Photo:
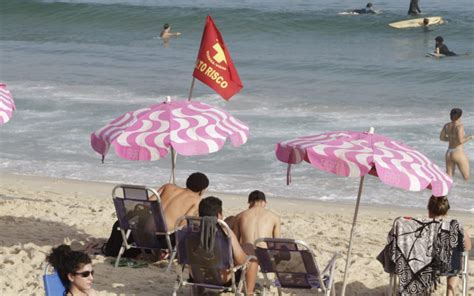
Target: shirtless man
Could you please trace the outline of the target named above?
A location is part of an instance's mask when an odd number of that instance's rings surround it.
[[[222,220],[223,218],[222,201],[216,197],[210,196],[203,199],[202,200],[199,205],[199,216],[202,217],[208,216],[215,217]],[[253,291],[255,286],[258,269],[258,264],[256,260],[251,260],[247,266],[246,279],[247,287],[246,295],[254,295]],[[232,248],[233,257],[235,265],[241,265],[245,263],[247,256],[233,231],[230,232]],[[224,277],[223,281],[230,281],[230,271],[223,271],[222,276]]]
[[[250,193],[248,199],[249,208],[236,216],[233,225],[233,230],[247,254],[254,255],[254,243],[257,238],[270,237],[276,238],[280,236],[280,224],[281,224],[279,216],[273,212],[265,208],[266,204],[266,198],[263,192],[257,190]]]
[[[172,36],[179,36],[182,34],[179,32],[171,32],[171,28],[169,24],[165,23],[167,24],[164,24],[163,29],[160,33],[160,37],[163,38],[168,38]]]
[[[469,160],[464,152],[463,145],[474,138],[474,136],[470,136],[466,137],[465,135],[463,123],[461,122],[462,110],[458,108],[451,109],[450,116],[451,122],[445,124],[440,134],[440,140],[443,141],[450,142],[445,156],[446,164],[446,171],[448,175],[452,177],[454,173],[456,165],[463,176],[463,177],[466,182],[470,176]]]
[[[207,176],[197,171],[189,176],[186,182],[186,188],[182,188],[174,184],[169,183],[162,186],[158,191],[160,195],[161,203],[167,225],[169,230],[174,229],[176,220],[183,215],[193,216],[197,216],[198,212],[198,207],[203,193],[210,183]]]

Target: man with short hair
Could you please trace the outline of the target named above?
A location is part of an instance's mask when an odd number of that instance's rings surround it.
[[[199,217],[216,217],[222,220],[223,218],[222,201],[218,198],[213,196],[209,196],[201,200],[199,207]],[[247,266],[246,279],[247,287],[246,295],[253,295],[258,269],[258,264],[256,260],[251,260]],[[230,235],[231,240],[233,257],[235,265],[239,265],[244,264],[247,258],[247,255],[242,248],[235,234],[231,230]],[[227,277],[228,280],[230,280],[230,271],[223,271],[223,276]]]
[[[280,217],[272,211],[265,208],[267,203],[265,194],[261,191],[255,190],[249,194],[248,199],[249,208],[238,214],[235,218],[233,225],[233,230],[247,254],[254,254],[254,243],[257,238],[270,237],[275,238],[280,237],[281,227]]]
[[[202,195],[209,185],[209,181],[206,175],[199,172],[195,172],[189,176],[186,182],[186,189],[173,184],[169,183],[162,186],[157,192],[160,194],[161,204],[169,231],[175,229],[175,223],[178,218],[184,215],[191,216],[197,216],[198,212],[198,208]]]

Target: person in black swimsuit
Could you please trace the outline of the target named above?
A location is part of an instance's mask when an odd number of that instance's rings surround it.
[[[408,15],[417,15],[421,13],[421,11],[418,4],[419,0],[411,0],[410,3],[408,13]]]
[[[435,45],[435,53],[440,54],[442,54],[446,56],[456,56],[457,54],[449,50],[447,46],[443,43],[444,41],[443,37],[439,36],[438,35],[435,39],[436,44]]]
[[[367,3],[366,7],[362,9],[358,9],[352,10],[353,13],[362,14],[366,14],[370,13],[373,14],[377,14],[376,10],[373,9],[373,6],[371,2]]]

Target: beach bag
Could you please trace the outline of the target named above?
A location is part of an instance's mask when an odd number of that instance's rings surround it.
[[[105,256],[117,257],[123,241],[121,233],[118,229],[119,225],[118,219],[113,225],[111,233],[109,238],[102,248],[102,251]],[[122,257],[129,258],[135,258],[141,253],[140,249],[132,248],[127,250],[123,253]],[[129,244],[134,242],[132,234],[130,235],[128,241]]]

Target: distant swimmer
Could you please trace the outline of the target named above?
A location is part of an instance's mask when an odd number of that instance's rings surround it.
[[[366,7],[361,9],[356,9],[351,11],[352,13],[361,14],[377,14],[381,12],[379,11],[378,11],[373,8],[373,4],[369,2],[370,3],[367,3]]]
[[[179,32],[171,32],[171,27],[168,23],[164,24],[163,29],[160,34],[160,37],[163,38],[168,38],[172,36],[179,36],[182,34]]]
[[[450,113],[451,122],[445,124],[442,129],[440,135],[440,140],[442,141],[449,142],[448,150],[445,155],[446,165],[446,172],[451,178],[454,174],[455,168],[457,166],[466,182],[470,176],[470,171],[469,160],[464,152],[464,144],[474,139],[474,136],[465,136],[464,126],[460,119],[462,115],[462,110],[458,108],[453,108]]]
[[[421,11],[419,7],[419,0],[411,0],[410,3],[408,13],[408,15],[417,15],[421,13]]]
[[[428,18],[424,18],[423,21],[423,25],[422,27],[424,32],[428,32],[432,30],[431,29],[430,26],[429,28],[430,22]]]
[[[437,36],[435,39],[435,53],[437,54],[441,54],[447,56],[456,56],[457,54],[451,51],[450,52],[448,48],[444,43],[443,44],[444,40],[441,36]]]
[[[169,44],[169,41],[171,37],[175,36],[179,36],[182,34],[179,32],[171,32],[171,27],[167,22],[166,25],[165,23],[161,32],[160,31],[160,36],[163,41],[163,44],[166,48]]]

